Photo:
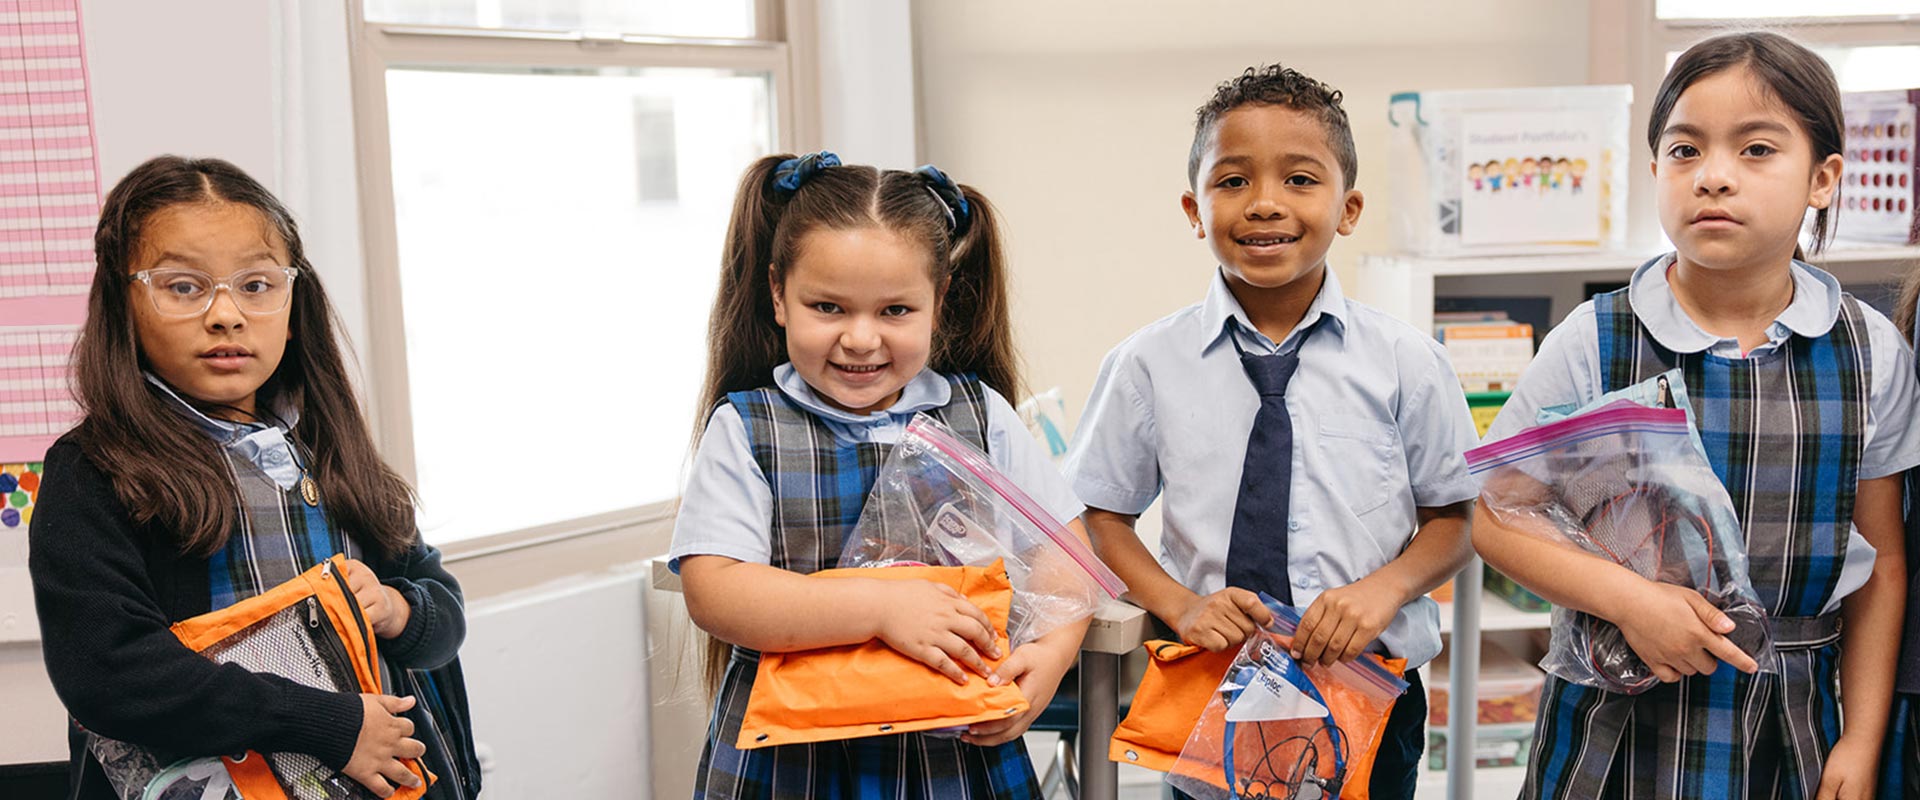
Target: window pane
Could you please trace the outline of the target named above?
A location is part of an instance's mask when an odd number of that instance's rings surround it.
[[[580,31],[666,36],[730,38],[754,38],[755,0],[513,0],[366,0],[365,16],[372,21],[412,24],[573,32]]]
[[[676,494],[704,371],[704,337],[724,233],[738,175],[750,161],[771,151],[771,76],[707,69],[622,69],[529,73],[394,69],[388,72],[389,118],[415,450],[424,526],[435,541],[517,529],[665,500]]]
[[[1920,46],[1877,46],[1846,48],[1814,48],[1832,65],[1842,91],[1869,91],[1920,87]]]
[[[1920,0],[1828,0],[1815,4],[1802,0],[1656,0],[1656,16],[1661,19],[1720,19],[1797,17],[1802,18],[1895,15],[1920,13]]]

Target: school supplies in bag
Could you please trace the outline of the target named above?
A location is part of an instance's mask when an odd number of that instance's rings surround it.
[[[293,579],[234,605],[173,624],[172,631],[185,646],[216,662],[241,666],[249,671],[274,675],[323,691],[357,694],[382,692],[377,643],[344,576],[345,557],[337,555]],[[242,753],[231,756],[173,759],[151,749],[94,735],[88,745],[122,800],[370,800],[378,796],[355,780],[304,753]],[[423,779],[420,788],[397,787],[391,798],[416,800],[437,777],[414,760],[406,760],[408,768]]]
[[[1727,637],[1767,669],[1772,648],[1769,618],[1749,580],[1744,538],[1731,498],[1705,458],[1683,408],[1650,408],[1623,398],[1466,452],[1469,472],[1482,480],[1481,504],[1505,526],[1560,543],[1566,543],[1630,569],[1646,579],[1695,589],[1733,620],[1737,628]],[[1659,682],[1614,624],[1592,615],[1555,606],[1549,650],[1540,667],[1566,681],[1625,694],[1643,693]]]
[[[990,463],[987,456],[928,415],[916,415],[881,469],[858,522],[846,541],[839,563],[842,568],[902,564],[977,566],[1003,561],[1015,594],[1007,629],[1014,647],[1029,643],[1059,627],[1088,617],[1102,604],[1125,593],[1126,587],[1092,552],[1090,548]]]
[[[1210,651],[1198,646],[1174,641],[1152,640],[1143,645],[1151,660],[1136,691],[1127,717],[1119,723],[1110,741],[1109,760],[1130,763],[1161,772],[1169,772],[1209,702],[1237,655],[1236,650]]]
[[[1302,612],[1262,595],[1275,620],[1254,633],[1240,649],[1224,679],[1219,683],[1168,776],[1168,784],[1200,800],[1314,800],[1365,799],[1373,762],[1392,706],[1409,685],[1400,677],[1405,661],[1392,664],[1372,653],[1329,666],[1301,664],[1288,655]]]
[[[1015,682],[991,686],[984,677],[969,672],[966,685],[956,685],[943,674],[875,639],[861,644],[794,652],[761,654],[736,746],[743,750],[787,744],[936,730],[1009,717],[1026,711],[1030,706]],[[1014,595],[1005,568],[997,562],[985,567],[913,567],[832,569],[813,573],[813,577],[835,579],[927,580],[951,586],[986,613],[993,625],[1003,655],[1010,652],[1004,630]],[[1001,662],[986,660],[990,668]]]

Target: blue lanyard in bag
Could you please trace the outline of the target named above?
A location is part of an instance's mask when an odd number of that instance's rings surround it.
[[[1346,772],[1346,750],[1345,735],[1336,723],[1326,699],[1294,660],[1268,641],[1262,641],[1259,649],[1260,663],[1241,666],[1230,672],[1224,693],[1225,704],[1231,709],[1245,690],[1267,675],[1276,675],[1326,711],[1320,729],[1305,736],[1293,735],[1271,744],[1266,743],[1261,762],[1266,762],[1277,749],[1294,740],[1302,740],[1302,750],[1289,771],[1282,772],[1269,765],[1274,780],[1255,791],[1256,782],[1250,780],[1247,791],[1243,792],[1237,782],[1234,751],[1236,721],[1225,721],[1223,771],[1228,790],[1233,796],[1247,800],[1319,800],[1339,797]],[[1332,752],[1334,767],[1332,778],[1320,778],[1317,771],[1319,751],[1315,741],[1323,733]]]

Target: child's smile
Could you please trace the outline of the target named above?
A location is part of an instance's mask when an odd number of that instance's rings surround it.
[[[1256,231],[1234,239],[1253,258],[1280,258],[1290,246],[1299,241],[1299,235],[1280,232],[1267,232]]]
[[[1237,287],[1280,288],[1317,273],[1336,234],[1349,234],[1360,212],[1360,194],[1347,188],[1325,124],[1314,115],[1278,105],[1248,105],[1223,114],[1214,127],[1196,179],[1197,189],[1182,198],[1190,223],[1209,244],[1231,283]]]
[[[798,373],[822,399],[839,408],[863,414],[887,409],[928,362],[937,309],[937,294],[924,246],[884,228],[866,227],[849,230],[815,230],[800,241],[796,262],[787,268],[783,282],[773,286],[776,321],[786,330],[788,357]]]

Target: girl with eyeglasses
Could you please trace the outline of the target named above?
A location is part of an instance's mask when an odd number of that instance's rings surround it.
[[[135,168],[108,194],[95,235],[96,270],[86,319],[73,354],[74,390],[85,418],[49,449],[28,553],[48,673],[72,719],[72,798],[136,797],[153,768],[189,758],[253,752],[305,752],[381,798],[420,781],[400,760],[421,757],[438,778],[427,797],[468,798],[478,789],[465,727],[466,710],[456,654],[466,632],[460,587],[416,530],[412,489],[379,457],[355,397],[335,334],[335,315],[287,209],[256,181],[226,161],[167,156]],[[390,679],[382,685],[432,687],[411,697],[333,693],[209,660],[178,642],[169,625],[258,595],[339,553],[349,557],[346,579],[376,637]]]

